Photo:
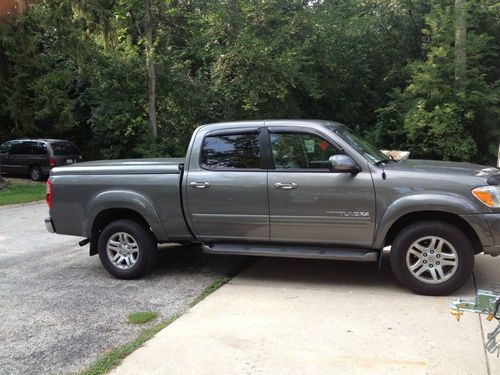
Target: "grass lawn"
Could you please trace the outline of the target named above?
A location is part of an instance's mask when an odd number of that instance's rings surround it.
[[[160,322],[145,330],[134,340],[126,344],[112,348],[87,369],[79,373],[79,375],[100,375],[109,373],[113,368],[120,364],[123,359],[142,345],[160,331],[165,328],[177,319],[181,315],[174,315],[168,319]],[[202,301],[205,298],[231,280],[231,277],[219,277],[210,285],[191,303],[191,307]],[[128,318],[131,321],[131,316],[136,317],[143,315],[149,315],[154,314],[156,318],[159,314],[147,311],[145,312],[140,312],[137,314],[130,314]]]
[[[45,199],[46,191],[46,186],[43,184],[23,184],[12,182],[7,182],[6,187],[0,190],[0,206],[5,205],[13,204],[24,203],[41,200]]]
[[[152,320],[157,318],[158,314],[159,313],[148,311],[140,311],[142,312],[137,312],[129,314],[128,317],[128,322],[132,324],[144,324]]]

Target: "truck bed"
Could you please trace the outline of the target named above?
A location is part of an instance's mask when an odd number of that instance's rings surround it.
[[[55,168],[52,173],[52,176],[65,175],[72,175],[74,174],[83,175],[136,174],[146,174],[150,173],[157,174],[176,174],[180,173],[179,166],[185,162],[185,158],[151,158],[147,159],[131,159],[105,160],[93,161],[78,163],[60,168]]]
[[[181,205],[180,187],[182,176],[181,166],[184,162],[184,158],[158,158],[156,159],[133,159],[84,162],[52,169],[50,178],[54,203],[50,211],[57,233],[91,238],[95,220],[104,215],[110,215],[119,210],[134,211],[145,219],[159,242],[192,240],[191,234],[186,224]]]

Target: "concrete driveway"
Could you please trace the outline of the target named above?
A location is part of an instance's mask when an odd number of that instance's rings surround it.
[[[127,324],[127,315],[132,312],[147,310],[159,312],[161,319],[166,319],[185,310],[196,296],[217,277],[238,271],[247,258],[209,256],[202,254],[199,248],[162,248],[159,267],[148,277],[140,280],[128,281],[114,279],[102,268],[97,257],[88,257],[88,246],[81,248],[77,245],[80,238],[54,235],[46,232],[43,220],[48,214],[47,205],[43,202],[18,206],[0,207],[0,375],[13,374],[45,374],[68,373],[82,370],[110,347],[131,341],[144,327]]]
[[[500,374],[500,359],[485,352],[483,345],[483,333],[491,332],[497,323],[489,323],[473,314],[465,314],[459,323],[451,316],[449,306],[454,297],[427,297],[415,295],[399,286],[385,261],[381,272],[373,264],[286,259],[263,259],[210,296],[125,359],[123,363],[113,371],[114,375],[145,374],[401,374]],[[487,287],[500,280],[500,260],[480,255],[476,258],[475,277],[456,296],[474,296],[475,285]]]

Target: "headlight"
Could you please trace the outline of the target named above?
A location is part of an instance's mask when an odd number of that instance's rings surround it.
[[[500,185],[494,186],[485,186],[476,188],[471,191],[474,196],[484,204],[489,207],[500,208]]]

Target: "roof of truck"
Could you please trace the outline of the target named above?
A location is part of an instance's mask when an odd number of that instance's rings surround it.
[[[201,127],[224,126],[238,127],[259,126],[267,126],[280,125],[293,126],[316,125],[327,126],[338,125],[342,125],[341,123],[333,121],[322,120],[316,119],[264,119],[260,120],[234,121],[214,123],[204,125]]]

